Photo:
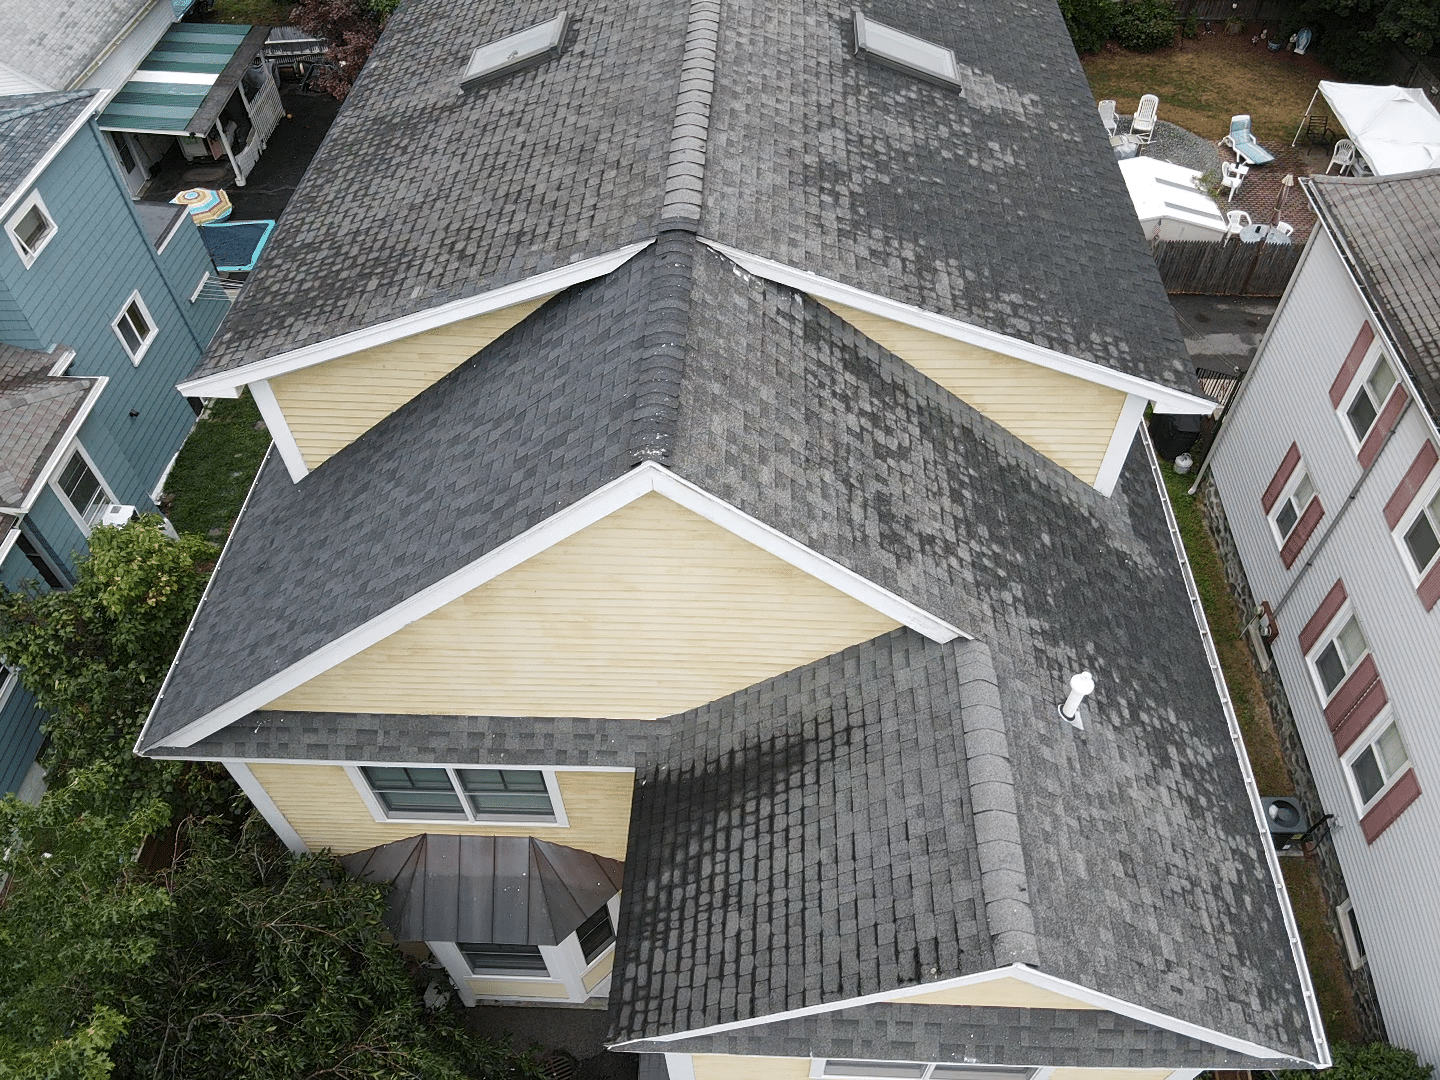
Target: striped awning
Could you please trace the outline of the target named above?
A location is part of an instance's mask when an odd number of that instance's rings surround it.
[[[98,122],[102,130],[181,135],[206,135],[268,35],[267,26],[175,23],[103,111]]]

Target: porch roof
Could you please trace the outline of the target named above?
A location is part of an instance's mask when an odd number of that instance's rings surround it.
[[[269,34],[268,26],[175,23],[98,117],[101,130],[178,135],[206,135]]]

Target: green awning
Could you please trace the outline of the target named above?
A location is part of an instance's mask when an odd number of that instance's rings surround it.
[[[254,56],[258,54],[268,34],[268,28],[238,25],[175,23],[98,117],[101,130],[183,135],[206,135]]]

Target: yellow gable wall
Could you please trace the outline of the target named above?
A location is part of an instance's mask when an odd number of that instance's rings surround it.
[[[811,1062],[809,1058],[760,1057],[696,1054],[692,1058],[695,1080],[802,1080],[809,1077]]]
[[[897,1003],[919,1004],[1091,1010],[1099,1007],[1049,990],[1033,986],[1018,979],[1006,977],[975,984],[953,987],[919,995],[894,999]]]
[[[841,318],[1037,450],[1087,483],[1094,483],[1126,399],[1125,393],[1034,364],[816,297]]]
[[[650,493],[275,700],[269,707],[282,710],[423,713],[508,716],[576,716],[648,719],[698,706],[897,628],[894,621],[656,493]]]
[[[308,467],[312,469],[510,329],[550,298],[545,297],[468,319],[281,375],[270,380],[271,389]]]
[[[336,765],[303,765],[251,762],[248,767],[310,850],[330,849],[341,855],[431,831],[458,834],[535,837],[624,861],[634,779],[631,772],[596,772],[562,771],[555,774],[569,827],[470,825],[452,822],[376,822],[344,768]]]

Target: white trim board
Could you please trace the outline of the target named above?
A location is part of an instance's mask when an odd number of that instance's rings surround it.
[[[242,386],[442,327],[446,325],[524,303],[610,273],[654,242],[649,239],[600,256],[590,258],[476,295],[417,312],[273,356],[260,361],[178,384],[179,392],[188,397],[238,397]]]
[[[1004,979],[1012,979],[1219,1047],[1255,1057],[1293,1061],[1303,1065],[1308,1064],[1285,1053],[1135,1004],[1046,973],[1024,964],[1013,964],[998,969],[769,1014],[726,1023],[611,1044],[608,1049],[622,1050],[640,1043],[666,1043],[713,1034],[762,1026],[781,1021],[885,1002],[901,1003],[912,997]]]
[[[251,394],[272,438],[274,445],[289,473],[292,482],[297,483],[308,475],[309,470],[302,453],[268,381],[260,378],[249,385]]]
[[[948,338],[1028,362],[1096,384],[1140,396],[1154,403],[1156,412],[1209,415],[1219,406],[1216,402],[1028,342],[856,288],[700,237],[700,241],[755,275],[801,291],[820,299],[832,301]]]
[[[1142,395],[1130,394],[1126,398],[1093,485],[1103,495],[1108,497],[1112,494],[1135,437],[1136,430],[1143,420],[1146,400]]]
[[[274,831],[294,854],[303,854],[309,851],[308,847],[245,762],[227,761],[224,765],[238,785]]]
[[[967,636],[960,629],[772,528],[656,463],[646,461],[466,566],[424,589],[195,720],[157,744],[169,747],[187,747],[223,728],[536,555],[651,492],[658,493],[858,601],[939,643]],[[156,705],[165,698],[163,686]]]

